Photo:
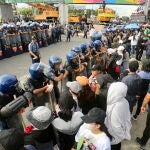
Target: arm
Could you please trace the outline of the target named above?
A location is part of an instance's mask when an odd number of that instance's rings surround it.
[[[30,49],[29,52],[34,58],[38,58],[37,57]]]
[[[43,87],[42,88],[36,89],[33,90],[33,94],[38,94],[46,91],[47,89],[47,85]]]
[[[146,95],[142,104],[141,111],[143,114],[146,110],[146,107],[147,105],[150,101],[150,93],[146,93],[148,94]]]

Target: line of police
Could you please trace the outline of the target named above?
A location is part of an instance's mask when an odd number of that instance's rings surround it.
[[[4,24],[0,26],[0,59],[6,58],[9,57],[20,54],[24,52],[28,51],[28,45],[31,41],[31,37],[33,36],[37,38],[36,39],[39,45],[39,47],[45,47],[55,42],[61,41],[62,26],[61,26],[58,24],[54,25],[50,28],[49,29],[49,24],[44,22],[42,23],[34,22],[30,21],[28,22],[23,23],[19,22],[15,23]]]
[[[70,52],[66,56],[67,61],[62,68],[62,58],[55,56],[51,56],[49,59],[49,64],[48,68],[45,64],[39,63],[34,63],[30,66],[29,71],[30,75],[23,83],[22,87],[15,75],[7,74],[0,76],[0,130],[11,128],[15,127],[21,130],[23,129],[23,122],[22,115],[20,115],[21,112],[32,103],[33,106],[49,106],[53,111],[55,103],[58,103],[60,95],[60,91],[63,92],[64,88],[62,90],[63,83],[59,89],[58,82],[64,83],[68,80],[69,82],[75,80],[76,76],[81,75],[89,76],[91,72],[91,68],[94,63],[95,65],[95,56],[106,54],[100,51],[102,44],[100,40],[102,36],[99,36],[95,41],[91,41],[86,44],[81,44],[78,46],[72,48]]]

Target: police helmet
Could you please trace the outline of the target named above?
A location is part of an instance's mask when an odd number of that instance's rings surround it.
[[[94,43],[95,42],[91,41],[87,43],[87,47],[91,47],[90,48],[94,47]]]
[[[62,63],[62,59],[60,57],[56,56],[51,56],[49,59],[49,64],[51,68],[54,68],[54,65],[57,64],[61,64]]]
[[[44,66],[39,63],[35,63],[31,65],[29,69],[29,72],[31,76],[32,77],[37,79],[42,77],[44,69]]]
[[[81,48],[78,46],[74,47],[70,50],[75,52],[78,53],[76,52],[81,52]]]
[[[76,52],[70,51],[66,56],[67,61],[70,62],[71,62],[72,59],[78,58],[78,54],[77,56]]]
[[[81,49],[82,53],[85,53],[87,49],[87,48],[86,44],[83,44],[83,43],[79,45],[80,49]]]
[[[94,46],[101,46],[101,41],[100,40],[96,40],[95,42],[94,40]]]
[[[18,81],[15,75],[7,74],[3,74],[5,75],[0,76],[0,92],[3,94],[14,94],[15,90],[16,92],[16,88],[18,85]]]

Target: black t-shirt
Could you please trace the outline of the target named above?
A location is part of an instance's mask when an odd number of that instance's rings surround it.
[[[47,143],[51,141],[55,142],[55,137],[54,130],[52,125],[50,125],[47,129],[43,130],[32,130],[31,133],[24,136],[26,146],[27,145],[31,145],[29,144],[36,145],[36,143]]]

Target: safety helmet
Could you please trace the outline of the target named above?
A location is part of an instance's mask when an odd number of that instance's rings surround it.
[[[31,65],[29,69],[29,72],[31,76],[32,77],[37,79],[42,77],[43,74],[42,74],[44,70],[44,66],[39,63],[35,63]]]
[[[15,75],[7,74],[3,74],[5,75],[0,76],[0,92],[3,94],[14,94],[15,90],[16,92],[16,88],[18,85],[18,81]]]
[[[72,59],[78,58],[78,54],[77,56],[76,52],[70,51],[66,56],[67,61],[70,62],[71,62]]]
[[[94,43],[95,42],[91,41],[87,43],[87,47],[94,47]]]
[[[54,68],[54,65],[57,64],[61,64],[62,63],[62,59],[60,57],[56,56],[51,56],[49,59],[49,64],[51,68]]]
[[[87,48],[86,44],[83,44],[83,43],[79,45],[80,49],[81,49],[82,53],[85,53],[87,49]]]
[[[81,52],[81,48],[78,46],[74,47],[70,50],[75,52],[78,53],[76,52]]]
[[[94,40],[94,46],[96,47],[101,46],[101,41],[100,40],[96,40],[95,42]]]

